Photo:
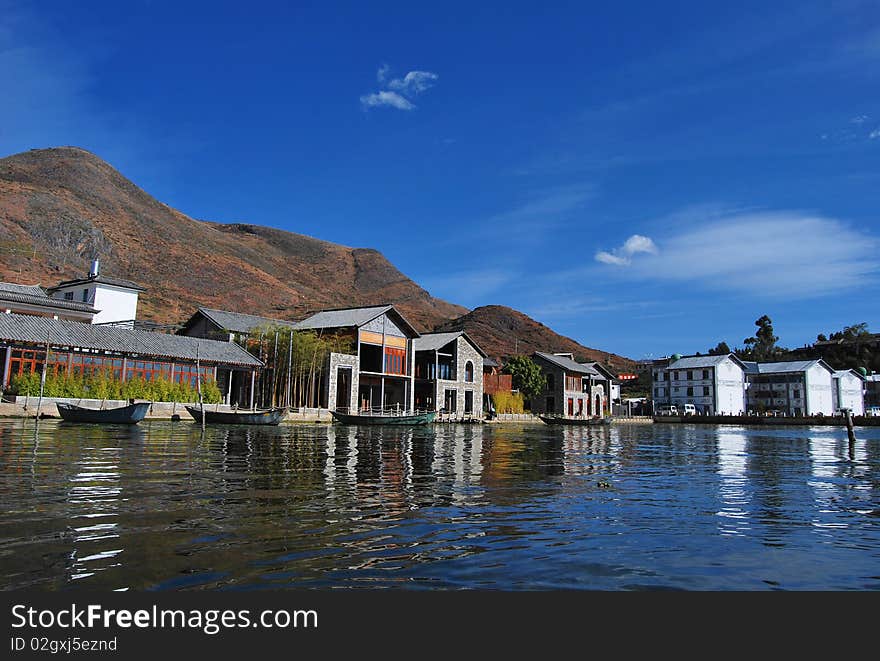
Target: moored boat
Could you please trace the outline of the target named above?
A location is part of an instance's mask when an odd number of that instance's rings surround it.
[[[423,425],[432,422],[436,416],[436,411],[417,412],[412,414],[394,412],[350,414],[337,411],[330,411],[335,420],[343,424],[356,425]]]
[[[143,420],[151,406],[151,402],[140,402],[121,407],[105,409],[95,409],[83,407],[67,403],[55,403],[62,420],[70,422],[116,424],[135,424]]]
[[[280,407],[266,410],[246,411],[212,411],[205,407],[204,412],[206,424],[231,424],[254,425],[279,425],[288,409]],[[198,406],[184,406],[196,422],[200,422],[202,413]]]
[[[610,425],[614,419],[610,416],[600,417],[573,417],[557,416],[539,415],[538,417],[545,423],[549,425],[562,425],[585,426],[601,426]]]

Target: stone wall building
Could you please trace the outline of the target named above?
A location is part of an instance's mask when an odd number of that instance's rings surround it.
[[[564,415],[578,417],[587,417],[608,415],[610,411],[610,378],[592,364],[580,364],[573,360],[572,354],[565,353],[551,354],[536,351],[531,357],[541,369],[547,380],[546,389],[531,400],[531,412],[539,414]]]
[[[485,352],[463,331],[424,334],[413,341],[415,352],[415,409],[441,411],[456,418],[481,418],[483,408],[483,385]]]

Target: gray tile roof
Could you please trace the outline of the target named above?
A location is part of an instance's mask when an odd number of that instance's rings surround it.
[[[199,307],[198,312],[209,319],[223,329],[231,332],[240,333],[249,333],[258,327],[271,326],[276,326],[295,327],[295,322],[247,314],[229,311],[205,308]]]
[[[394,308],[391,304],[381,306],[321,311],[297,323],[296,327],[303,330],[310,329],[336,328],[359,327]]]
[[[51,298],[39,285],[24,285],[2,282],[0,286],[0,300],[15,303],[45,306],[60,310],[68,310],[84,312],[95,314],[99,311],[87,304],[79,302]]]
[[[485,364],[486,355],[478,345],[469,337],[465,331],[454,331],[452,332],[423,334],[412,342],[416,351],[434,350],[438,350],[461,336],[465,338],[484,359]]]
[[[368,323],[383,314],[388,313],[399,327],[409,332],[412,337],[417,337],[421,334],[395,309],[393,305],[388,304],[383,306],[360,307],[321,311],[297,323],[295,328],[302,330],[334,329],[341,328],[358,328]]]
[[[569,358],[541,352],[535,352],[535,356],[539,357],[552,364],[568,372],[583,374],[605,378],[597,370],[588,365],[581,364],[574,361]]]
[[[677,369],[700,368],[715,366],[721,363],[728,358],[731,354],[722,354],[720,355],[695,356],[683,357],[669,365],[669,369]]]
[[[198,346],[199,357],[207,362],[253,367],[261,366],[262,362],[234,343],[105,326],[99,326],[78,322],[64,321],[41,317],[12,314],[0,314],[0,341],[46,344],[47,337],[51,345],[76,347],[176,359],[195,360]]]
[[[867,380],[866,376],[861,374],[861,373],[854,369],[846,369],[844,370],[835,370],[833,374],[836,377],[841,377],[847,374],[853,374],[862,380]]]
[[[80,278],[64,281],[55,286],[47,289],[51,291],[71,286],[86,285],[95,283],[127,288],[145,292],[145,288],[134,282],[124,279],[111,277],[99,274],[93,277]]]
[[[815,359],[813,360],[764,363],[756,363],[757,373],[762,374],[795,373],[804,372],[818,363],[833,373],[833,370],[822,359]]]

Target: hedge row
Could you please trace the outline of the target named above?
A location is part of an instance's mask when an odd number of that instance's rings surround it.
[[[134,378],[124,381],[118,380],[104,373],[99,373],[94,375],[81,375],[73,374],[47,375],[43,393],[47,397],[85,398],[119,400],[136,399],[169,402],[193,402],[198,401],[197,389],[189,384],[176,382],[166,378],[160,378],[147,381],[140,378]],[[30,373],[15,376],[10,382],[10,394],[36,396],[40,395],[40,385],[41,375],[37,373]],[[222,395],[215,381],[210,380],[202,383],[202,396],[205,403],[218,403],[222,401]]]

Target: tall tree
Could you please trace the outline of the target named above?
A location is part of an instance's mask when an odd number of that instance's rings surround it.
[[[775,345],[779,338],[775,335],[771,319],[768,315],[764,315],[754,322],[758,329],[755,336],[744,339],[745,351],[750,359],[757,361],[764,361],[772,359],[783,351]]]
[[[503,372],[512,375],[512,387],[520,391],[525,397],[530,399],[541,393],[546,387],[546,378],[540,368],[530,357],[521,355],[510,358],[504,365]]]
[[[714,348],[709,350],[709,355],[725,355],[731,353],[730,349],[726,342],[721,341]]]

